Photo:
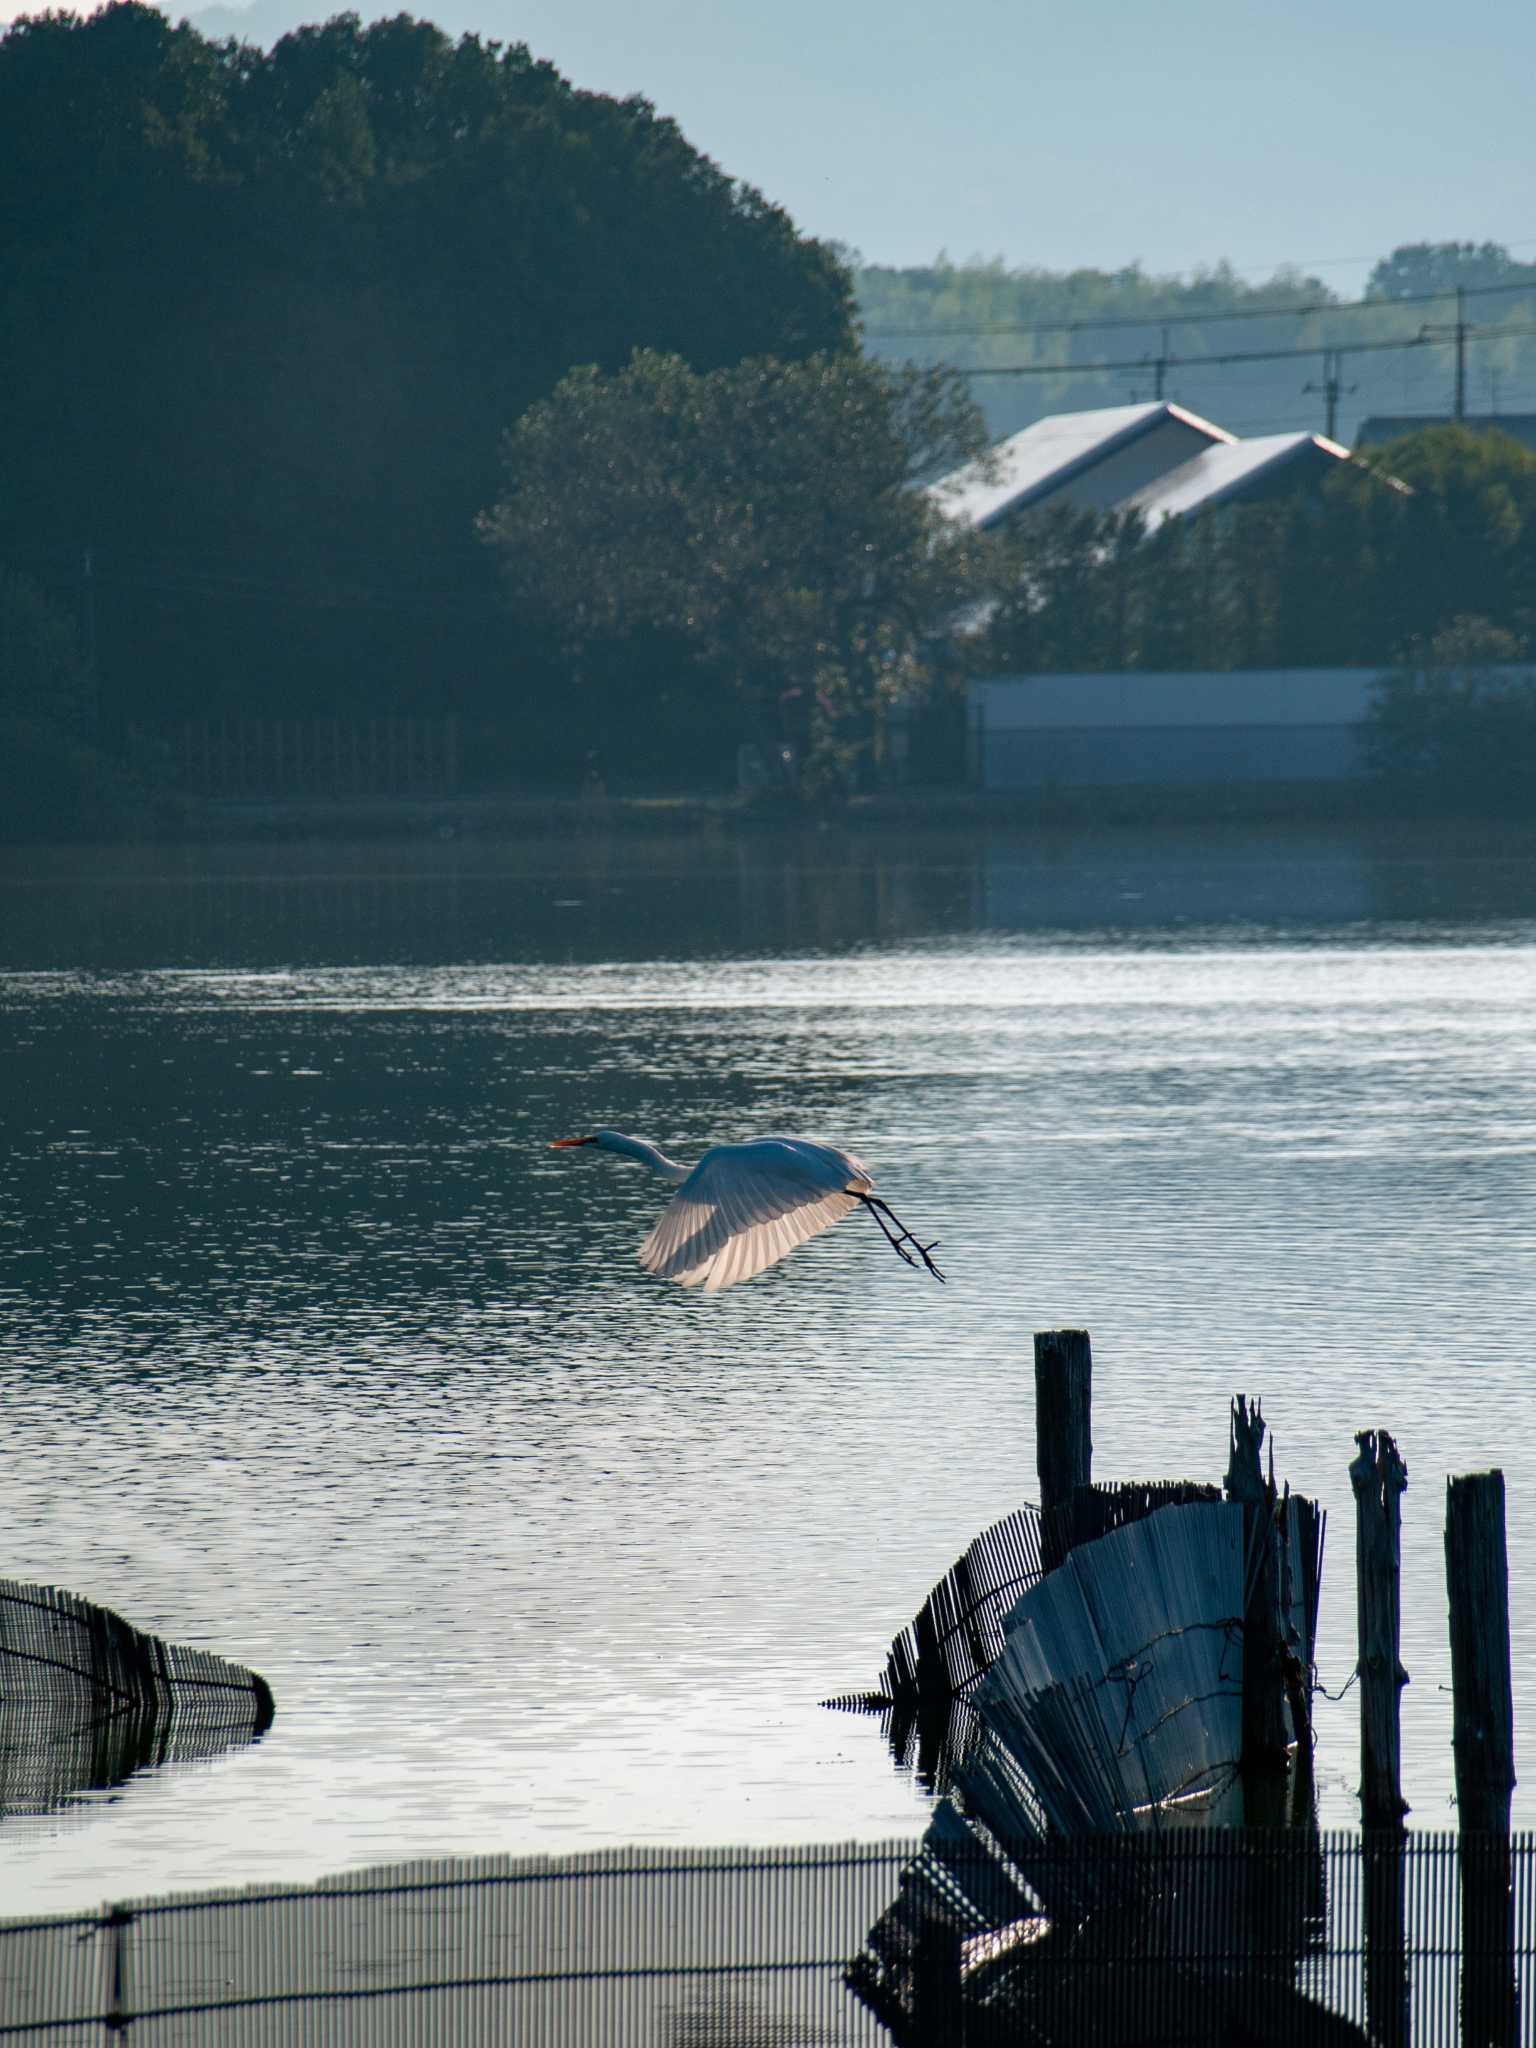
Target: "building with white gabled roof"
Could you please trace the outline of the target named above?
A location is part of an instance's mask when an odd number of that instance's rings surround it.
[[[1208,449],[1234,443],[1236,437],[1175,403],[1155,402],[1046,416],[992,449],[987,464],[972,463],[929,486],[934,499],[950,517],[985,531],[1004,524],[1022,512],[1064,503],[1078,510],[1106,512]]]
[[[1047,416],[994,447],[984,463],[971,463],[929,486],[931,497],[950,518],[984,531],[1001,527],[1022,514],[1064,505],[1080,511],[1140,514],[1150,532],[1168,518],[1185,517],[1215,506],[1270,499],[1317,486],[1350,451],[1319,434],[1296,432],[1241,439],[1173,402],[1160,401]]]

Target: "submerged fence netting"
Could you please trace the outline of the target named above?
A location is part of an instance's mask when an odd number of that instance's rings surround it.
[[[572,1857],[428,1864],[359,1873],[311,1887],[130,1902],[90,1914],[0,1923],[0,2040],[212,2048],[212,2044],[517,2044],[522,2048],[838,2048],[893,2040],[901,2048],[985,2048],[1006,2042],[1065,2048],[1271,2040],[1291,2048],[1372,2040],[1398,2048],[1450,2048],[1464,2038],[1515,2047],[1536,2040],[1536,1835],[1507,1839],[1166,1828],[1152,1835],[1031,1843],[1026,1864],[958,1829],[947,1840],[790,1849],[613,1851]]]
[[[61,1589],[0,1579],[0,1817],[46,1814],[83,1790],[112,1786],[142,1767],[209,1756],[262,1734],[273,1718],[273,1695],[260,1675],[205,1651],[168,1642],[133,1626],[114,1612]]]

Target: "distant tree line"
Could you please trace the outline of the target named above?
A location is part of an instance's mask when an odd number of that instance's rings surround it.
[[[1284,268],[1266,281],[1248,282],[1223,263],[1187,277],[1156,275],[1135,264],[1113,272],[1085,269],[1059,273],[977,259],[901,269],[859,265],[854,276],[866,348],[884,361],[1028,369],[1028,375],[977,377],[974,387],[994,439],[1016,431],[1046,414],[1169,397],[1244,435],[1325,427],[1324,350],[1343,347],[1339,416],[1342,438],[1368,413],[1434,416],[1450,412],[1454,381],[1454,289],[1465,286],[1470,327],[1466,404],[1472,414],[1536,409],[1536,266],[1518,262],[1498,243],[1421,243],[1401,246],[1372,268],[1360,312],[1341,313],[1342,295],[1315,276]],[[1349,355],[1349,343],[1403,342],[1410,346]],[[1214,358],[1232,353],[1250,360],[1219,364]],[[1106,361],[1121,366],[1107,373],[1090,367]],[[1159,378],[1157,358],[1172,357]],[[1495,336],[1489,329],[1527,329]]]

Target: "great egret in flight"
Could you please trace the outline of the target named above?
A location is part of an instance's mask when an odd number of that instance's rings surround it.
[[[710,1147],[691,1170],[669,1158],[649,1141],[603,1128],[591,1135],[553,1141],[552,1150],[589,1145],[650,1166],[678,1189],[638,1253],[642,1264],[653,1274],[712,1292],[754,1276],[861,1204],[876,1218],[888,1242],[909,1265],[921,1264],[938,1279],[944,1278],[929,1255],[936,1245],[922,1245],[872,1190],[872,1176],[858,1159],[839,1148],[804,1138],[772,1137]]]

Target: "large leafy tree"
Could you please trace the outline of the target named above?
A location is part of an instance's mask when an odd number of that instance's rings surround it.
[[[1530,809],[1536,797],[1536,681],[1523,663],[1530,650],[1518,637],[1482,618],[1458,617],[1426,643],[1413,645],[1399,664],[1379,677],[1363,737],[1369,768],[1392,796],[1406,807],[1450,805],[1470,810]]]
[[[849,341],[848,281],[836,257],[693,149],[648,103],[580,92],[524,48],[449,36],[405,14],[364,28],[352,13],[286,37],[271,51],[205,39],[133,0],[82,19],[63,13],[18,21],[0,40],[0,552],[68,593],[87,545],[95,547],[103,700],[120,719],[188,710],[483,709],[516,716],[519,679],[472,522],[496,489],[498,435],[576,362],[619,368],[638,344],[666,350],[707,371],[767,349],[790,359]]]
[[[915,479],[978,452],[985,436],[960,383],[941,372],[894,372],[846,352],[793,362],[762,356],[728,368],[697,372],[677,356],[642,350],[617,374],[578,369],[522,417],[505,440],[506,490],[481,522],[517,611],[584,685],[592,729],[623,730],[625,693],[664,656],[683,677],[676,727],[705,728],[720,745],[751,737],[773,753],[788,741],[805,767],[807,788],[847,782],[871,745],[881,702],[932,687],[946,662],[945,618],[970,590],[975,544],[944,521]]]

